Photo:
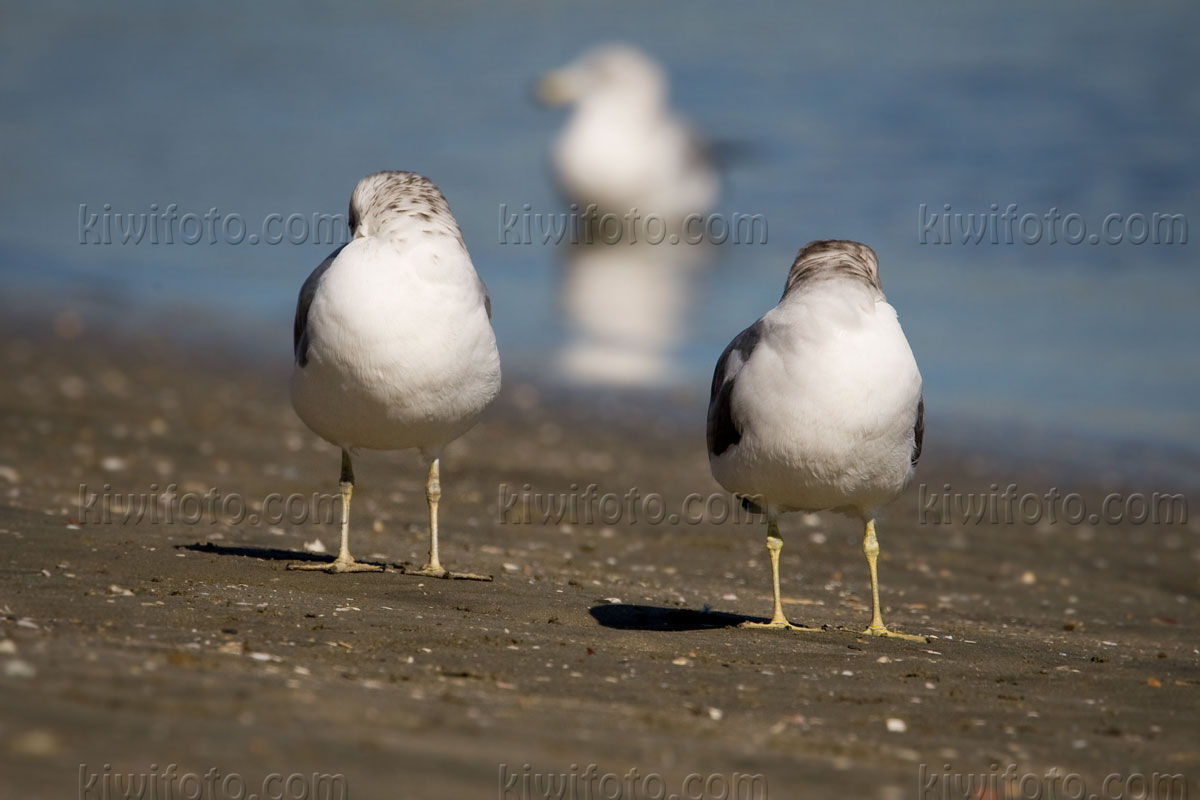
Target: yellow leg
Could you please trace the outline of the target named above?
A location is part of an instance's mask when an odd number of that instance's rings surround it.
[[[429,512],[429,528],[430,534],[429,559],[427,564],[413,573],[432,577],[463,580],[492,581],[492,576],[471,573],[449,571],[441,565],[439,557],[438,522],[438,507],[441,496],[440,473],[440,458],[434,458],[431,462],[428,470],[426,484],[426,495]]]
[[[783,541],[779,535],[776,521],[773,513],[768,512],[768,524],[767,547],[770,555],[773,586],[773,598],[774,602],[772,618],[769,622],[762,623],[756,622],[743,622],[739,627],[801,630],[808,630],[791,624],[783,613],[779,580],[779,559]]]
[[[872,601],[872,619],[867,629],[862,633],[874,636],[898,638],[922,642],[926,641],[925,637],[893,632],[886,628],[882,620],[879,601],[877,570],[877,559],[879,552],[879,547],[875,531],[874,520],[870,519],[866,522],[863,546],[863,550],[868,562],[871,583]]]
[[[339,555],[333,563],[321,562],[317,563],[289,564],[288,569],[305,570],[318,570],[335,573],[374,571],[383,571],[382,566],[361,563],[354,560],[349,551],[348,542],[348,530],[349,512],[354,480],[349,452],[343,449],[342,454],[341,477],[339,485],[341,497],[341,522]]]
[[[426,495],[429,512],[429,530],[430,534],[429,557],[428,563],[417,573],[436,577],[447,577],[450,573],[440,565],[438,545],[438,505],[441,497],[440,474],[440,458],[434,458],[429,466],[426,484]]]

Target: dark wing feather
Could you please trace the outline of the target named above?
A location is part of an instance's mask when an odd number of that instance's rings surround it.
[[[761,319],[734,338],[718,360],[712,382],[707,422],[707,442],[710,456],[719,456],[731,447],[739,443],[742,437],[742,432],[733,416],[731,398],[737,373],[749,358],[761,338]],[[737,369],[731,369],[730,360],[735,351],[739,357]]]
[[[478,282],[479,289],[482,294],[485,310],[489,321],[492,321],[492,303],[486,285],[478,275],[475,276]]]
[[[324,274],[330,267],[345,245],[343,245],[328,256],[307,278],[300,289],[294,322],[294,337],[293,342],[296,361],[300,367],[306,366],[308,359],[309,338],[307,324],[309,309],[318,289],[320,281]]]
[[[924,406],[923,395],[919,401],[917,411],[917,415],[914,427],[914,445],[911,457],[911,465],[915,467],[920,457],[922,449],[924,430]]]

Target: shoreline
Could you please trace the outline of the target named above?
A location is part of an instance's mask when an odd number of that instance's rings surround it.
[[[183,304],[158,313],[133,308],[113,310],[122,303],[119,297],[52,299],[40,293],[24,299],[21,308],[8,308],[0,329],[33,345],[68,350],[75,341],[98,351],[124,350],[134,357],[189,362],[212,372],[232,371],[262,379],[262,385],[286,398],[288,374],[291,367],[290,319],[270,323],[240,318],[229,327],[214,326],[208,310]],[[927,397],[927,454],[963,470],[986,460],[988,468],[1039,474],[1047,479],[1130,489],[1152,484],[1164,490],[1200,490],[1200,442],[1145,442],[1110,431],[1107,436],[1094,436],[1040,422],[1019,426],[941,412],[934,396]],[[584,426],[625,425],[625,432],[634,436],[646,424],[679,437],[699,436],[702,446],[710,374],[682,384],[644,388],[578,384],[546,377],[529,359],[507,359],[501,353],[505,379],[498,406],[523,402],[509,397],[514,386],[527,397],[532,394],[554,411],[554,419]],[[142,337],[148,329],[164,334],[149,343]]]

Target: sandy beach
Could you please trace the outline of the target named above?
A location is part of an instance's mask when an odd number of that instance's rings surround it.
[[[870,595],[857,524],[831,514],[785,518],[782,578],[786,612],[808,632],[751,631],[735,627],[770,611],[770,584],[761,523],[718,519],[730,508],[707,471],[702,420],[691,401],[589,403],[586,393],[546,391],[513,376],[480,425],[448,449],[443,461],[442,560],[450,568],[493,576],[489,581],[423,579],[403,571],[424,563],[427,515],[416,454],[364,453],[358,459],[350,545],[359,558],[388,565],[386,573],[338,575],[287,570],[288,563],[333,557],[337,519],[318,519],[337,488],[338,453],[301,425],[287,401],[286,341],[277,362],[110,338],[67,314],[46,325],[10,323],[0,354],[5,375],[0,412],[0,795],[25,798],[194,796],[393,798],[573,797],[990,798],[1041,796],[1186,796],[1135,793],[1161,776],[1194,792],[1200,779],[1197,519],[1093,524],[947,521],[929,492],[990,492],[992,484],[1044,492],[1049,485],[1037,463],[1004,463],[941,438],[933,418],[917,480],[880,521],[882,603],[889,626],[929,637],[925,643],[864,638]],[[1190,487],[1118,486],[1082,471],[1054,485],[1096,509],[1110,492]],[[137,794],[118,775],[145,782]]]

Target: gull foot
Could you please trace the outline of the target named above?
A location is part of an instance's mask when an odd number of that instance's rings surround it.
[[[738,628],[755,629],[789,630],[802,631],[812,631],[817,629],[794,625],[786,620],[773,620],[765,622],[760,622],[746,621],[739,623]]]
[[[303,563],[289,563],[286,569],[293,570],[322,571],[333,574],[359,572],[380,572],[385,570],[383,566],[358,562],[351,559],[346,561],[338,560],[331,562]]]
[[[871,626],[861,632],[864,635],[891,638],[896,638],[916,642],[927,643],[929,640],[926,636],[907,634],[892,631],[883,626]]]
[[[493,576],[467,572],[463,572],[447,571],[444,577],[451,580],[466,580],[488,582],[494,581]]]
[[[490,582],[494,580],[493,576],[466,572],[457,572],[448,570],[442,567],[428,564],[416,570],[404,569],[406,574],[417,575],[449,580],[472,580],[477,581]]]

